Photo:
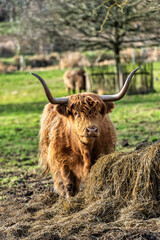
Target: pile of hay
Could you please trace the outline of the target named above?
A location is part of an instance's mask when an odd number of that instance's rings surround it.
[[[24,203],[18,206],[16,214],[12,215],[11,212],[14,206],[10,206],[10,213],[5,209],[7,214],[10,214],[10,218],[3,225],[0,229],[0,233],[1,239],[23,239],[27,240],[34,239],[38,240],[43,239],[47,240],[56,239],[117,239],[141,239],[145,240],[150,239],[156,240],[160,239],[160,141],[152,144],[147,144],[143,146],[138,146],[135,151],[128,153],[117,152],[100,158],[92,168],[87,180],[85,188],[75,197],[68,200],[59,197],[53,192],[49,192],[36,195],[25,205]]]

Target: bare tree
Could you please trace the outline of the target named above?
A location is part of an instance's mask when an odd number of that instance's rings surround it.
[[[120,51],[122,48],[134,46],[140,46],[148,44],[156,45],[159,41],[159,21],[160,23],[159,11],[160,7],[159,0],[143,0],[128,0],[124,5],[124,1],[119,0],[119,1],[112,0],[108,1],[96,0],[91,1],[83,0],[73,1],[75,0],[25,0],[20,8],[16,19],[17,24],[16,28],[16,32],[19,37],[20,41],[26,41],[34,50],[42,52],[47,51],[57,51],[74,50],[78,49],[83,50],[103,49],[102,48],[113,50],[115,56],[117,71],[117,76],[119,79]],[[103,25],[102,32],[100,30]]]

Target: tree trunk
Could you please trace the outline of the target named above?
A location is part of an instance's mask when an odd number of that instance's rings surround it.
[[[120,90],[121,86],[120,79],[120,49],[118,44],[115,44],[114,51],[115,59],[116,63],[116,67],[117,81],[118,90]]]

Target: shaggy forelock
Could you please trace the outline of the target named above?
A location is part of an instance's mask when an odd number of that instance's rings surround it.
[[[68,106],[71,111],[75,111],[82,112],[87,116],[91,114],[93,115],[100,111],[101,111],[103,105],[104,105],[103,101],[98,97],[100,96],[95,96],[93,97],[92,95],[86,96],[87,95],[82,95],[78,94],[80,95],[74,95],[70,97],[70,101]]]

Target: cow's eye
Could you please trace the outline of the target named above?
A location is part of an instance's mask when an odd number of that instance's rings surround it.
[[[105,108],[103,106],[101,110],[100,109],[100,114],[102,114],[102,116],[105,112]]]
[[[72,115],[72,111],[68,110],[68,115]]]
[[[77,112],[75,112],[74,115],[76,117],[80,117],[80,114]]]

